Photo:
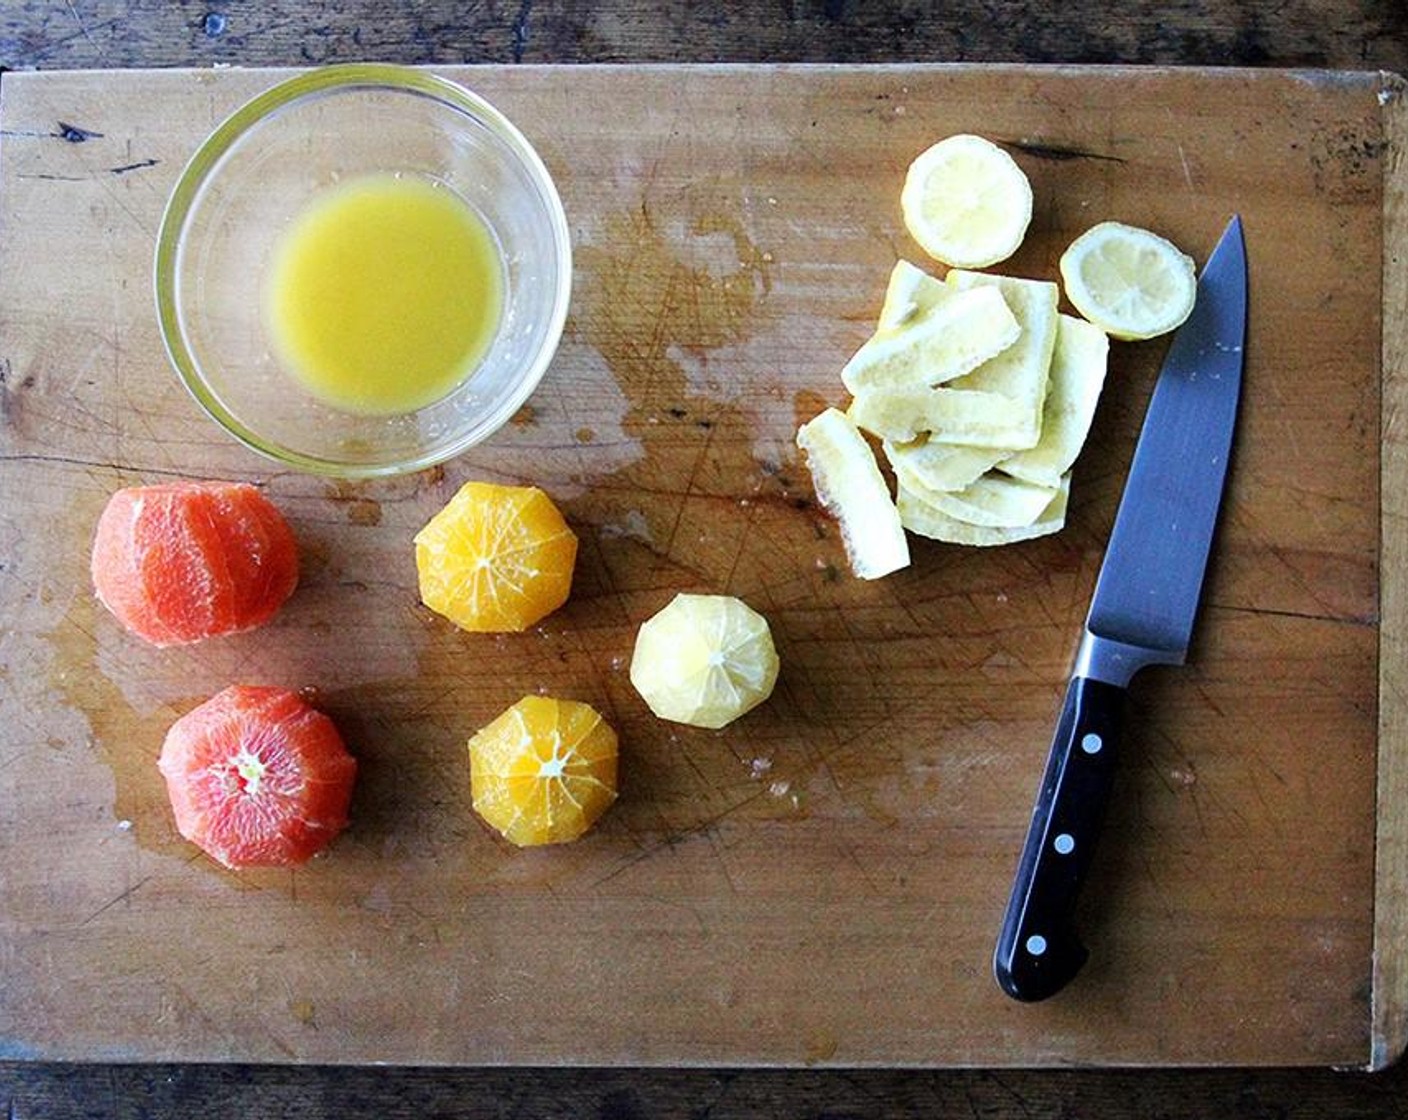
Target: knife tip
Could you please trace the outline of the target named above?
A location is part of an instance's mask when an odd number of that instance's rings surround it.
[[[1246,248],[1241,214],[1234,212],[1208,259],[1204,269],[1205,276],[1216,260],[1225,268],[1229,266],[1235,267],[1234,262],[1240,262],[1240,270],[1245,271]]]

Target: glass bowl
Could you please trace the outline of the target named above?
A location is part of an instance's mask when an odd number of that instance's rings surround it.
[[[571,250],[566,216],[551,177],[531,145],[501,113],[459,84],[417,70],[380,63],[329,67],[301,74],[253,98],[214,131],[186,166],[166,207],[156,245],[155,288],[159,324],[168,353],[183,382],[210,416],[244,444],[286,465],[316,473],[351,478],[390,475],[432,467],[485,439],[511,417],[540,381],[559,343],[571,293]],[[502,311],[486,352],[448,394],[421,408],[388,415],[359,415],[314,396],[282,361],[270,335],[261,289],[283,233],[315,197],[355,176],[416,176],[453,192],[481,218],[498,247],[503,283]]]

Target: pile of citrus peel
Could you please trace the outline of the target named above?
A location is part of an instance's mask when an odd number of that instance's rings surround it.
[[[1191,313],[1196,293],[1193,261],[1168,241],[1146,230],[1116,222],[1100,222],[1072,242],[1058,264],[1066,296],[1082,317],[1060,313],[1057,283],[977,271],[1009,259],[1022,244],[1032,216],[1033,193],[1027,177],[1009,153],[982,137],[960,134],[938,142],[911,164],[900,199],[904,221],[916,243],[949,270],[942,281],[901,259],[892,272],[876,330],[843,368],[840,380],[853,399],[845,412],[831,407],[801,427],[796,442],[806,452],[818,497],[837,518],[854,573],[863,578],[880,578],[911,563],[906,531],[941,541],[978,546],[1002,545],[1056,532],[1064,526],[1072,466],[1084,445],[1107,372],[1108,339],[1148,339],[1174,329]],[[863,432],[877,438],[897,482],[892,496]]]

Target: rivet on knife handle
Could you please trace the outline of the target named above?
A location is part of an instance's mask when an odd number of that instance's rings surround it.
[[[1005,992],[1021,1001],[1037,1001],[1048,997],[1070,982],[1089,955],[1075,932],[1074,913],[1080,889],[1085,879],[1108,802],[1118,748],[1124,688],[1077,676],[1070,681],[1001,930],[994,960],[995,975]]]

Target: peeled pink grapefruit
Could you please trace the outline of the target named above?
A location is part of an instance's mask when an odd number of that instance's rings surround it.
[[[180,834],[226,867],[290,866],[303,863],[333,840],[344,829],[357,766],[331,719],[295,693],[275,687],[231,686],[176,721],[168,731],[159,760]]]
[[[245,483],[179,482],[119,490],[111,497],[98,522],[91,560],[92,579],[99,599],[127,629],[157,646],[171,646],[250,629],[268,621],[293,591],[299,578],[296,541],[281,513],[259,490]]]

